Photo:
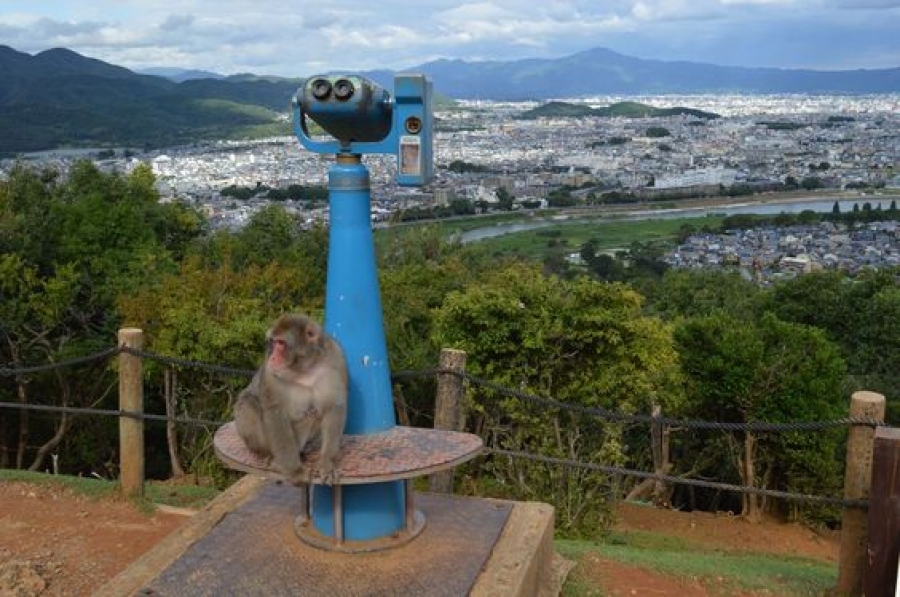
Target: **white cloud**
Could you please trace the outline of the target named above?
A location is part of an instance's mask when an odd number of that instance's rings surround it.
[[[670,22],[675,21],[703,21],[722,17],[728,14],[726,9],[724,9],[721,2],[705,0],[640,0],[633,3],[630,15],[641,22],[656,21]]]
[[[767,66],[839,63],[866,66],[873,56],[882,56],[873,67],[895,58],[900,66],[898,43],[886,32],[893,18],[893,28],[900,30],[896,11],[900,0],[604,0],[558,0],[526,4],[521,0],[381,0],[332,0],[322,3],[263,0],[179,0],[178,4],[135,0],[3,0],[0,4],[0,42],[30,53],[61,46],[126,67],[176,66],[230,73],[251,70],[260,74],[302,76],[331,68],[405,68],[440,57],[474,60],[496,60],[560,56],[600,46],[646,58],[702,60],[710,63],[722,60],[752,64],[760,56],[759,47],[770,51]],[[839,54],[828,40],[832,30],[847,40]],[[879,19],[871,19],[876,8]]]

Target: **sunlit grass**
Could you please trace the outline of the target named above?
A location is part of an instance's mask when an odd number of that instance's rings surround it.
[[[687,223],[698,230],[705,226],[715,228],[721,224],[722,218],[715,216],[706,217],[628,221],[609,218],[596,218],[589,220],[564,221],[544,228],[508,234],[480,241],[483,248],[489,253],[504,255],[510,254],[537,259],[553,251],[578,252],[586,242],[593,239],[598,251],[625,250],[634,242],[646,243],[663,241],[675,243],[679,229]]]
[[[758,591],[768,594],[788,596],[820,595],[836,584],[837,568],[835,564],[809,558],[770,554],[735,552],[712,548],[703,544],[652,532],[635,531],[624,533],[615,533],[603,541],[556,540],[555,545],[561,555],[579,562],[592,554],[626,565],[638,567],[679,579],[697,581],[726,596],[735,590]],[[577,566],[569,578],[563,595],[572,596],[605,595],[597,580],[578,573]]]
[[[46,484],[66,488],[79,495],[94,499],[119,497],[119,485],[117,481],[68,475],[57,475],[9,469],[0,469],[0,482],[18,481],[36,484]],[[219,490],[213,487],[157,481],[146,481],[144,488],[144,497],[136,502],[145,509],[151,509],[155,505],[165,505],[191,509],[201,508],[219,494]]]

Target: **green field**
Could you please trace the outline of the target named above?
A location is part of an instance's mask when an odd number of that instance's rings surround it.
[[[437,229],[441,235],[449,240],[461,233],[482,228],[487,228],[508,223],[526,223],[534,221],[549,221],[548,226],[532,230],[505,234],[473,243],[493,255],[512,255],[539,260],[552,252],[577,252],[585,242],[593,239],[599,250],[608,251],[627,248],[634,242],[674,242],[680,229],[687,224],[699,230],[705,227],[716,229],[722,222],[722,216],[689,217],[673,219],[652,219],[636,221],[629,221],[612,216],[600,217],[573,217],[567,220],[552,221],[542,218],[532,218],[519,214],[497,214],[492,215],[408,224],[377,230],[375,234],[377,244],[385,243],[425,226]]]
[[[607,251],[626,249],[634,242],[674,242],[681,227],[688,224],[698,230],[705,226],[715,228],[721,224],[722,217],[708,217],[631,221],[619,220],[608,218],[598,218],[587,221],[562,222],[546,228],[504,235],[479,242],[489,253],[499,255],[516,255],[529,258],[540,259],[550,252],[563,250],[577,253],[583,244],[592,239],[596,243],[598,250]]]

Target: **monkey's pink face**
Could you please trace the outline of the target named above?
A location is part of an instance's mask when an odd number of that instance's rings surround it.
[[[275,337],[270,340],[270,353],[267,365],[275,370],[279,370],[288,367],[290,364],[287,358],[287,353],[289,349],[286,341],[280,337]]]

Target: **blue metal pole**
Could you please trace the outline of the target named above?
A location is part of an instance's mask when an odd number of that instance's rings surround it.
[[[394,410],[371,223],[371,197],[368,171],[357,154],[340,153],[329,171],[330,228],[324,328],[341,343],[347,359],[349,378],[348,415],[345,434],[371,434],[389,430],[396,425]],[[405,527],[405,502],[402,480],[372,484],[343,486],[344,539],[364,541],[389,536]],[[327,536],[333,536],[332,488],[316,484],[313,496],[312,521],[318,531]]]

